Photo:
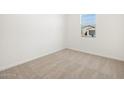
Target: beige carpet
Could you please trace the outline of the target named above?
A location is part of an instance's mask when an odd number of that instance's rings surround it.
[[[105,79],[103,78],[109,79],[120,78],[124,78],[124,62],[119,61],[106,58],[88,54],[75,51],[69,49],[65,49],[65,50],[60,51],[50,55],[43,57],[40,58],[15,67],[8,69],[4,71],[0,72],[0,78],[3,79],[9,78],[14,79],[41,79],[39,78],[44,79]]]

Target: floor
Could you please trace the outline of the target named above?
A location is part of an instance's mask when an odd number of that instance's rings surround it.
[[[53,54],[42,57],[23,64],[14,67],[0,72],[0,78],[3,79],[119,79],[124,78],[124,62],[106,58],[98,56],[80,52],[69,49],[64,49],[64,50],[57,52]]]

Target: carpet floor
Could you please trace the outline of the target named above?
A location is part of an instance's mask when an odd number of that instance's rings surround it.
[[[48,55],[31,61],[14,67],[8,69],[0,72],[0,78],[3,79],[123,79],[124,77],[124,62],[116,60],[98,56],[85,53],[76,51],[69,49],[64,49],[64,50]]]

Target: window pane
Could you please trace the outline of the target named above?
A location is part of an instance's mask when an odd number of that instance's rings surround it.
[[[96,24],[96,15],[94,14],[83,14],[81,15],[80,16],[80,21],[81,29],[81,33],[83,37],[95,37],[96,35],[96,30],[95,32]]]

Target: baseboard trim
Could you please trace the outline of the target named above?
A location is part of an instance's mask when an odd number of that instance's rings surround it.
[[[52,52],[46,53],[46,54],[35,57],[32,58],[21,62],[19,62],[16,64],[12,64],[7,66],[1,67],[0,66],[0,71],[3,71],[9,69],[13,67],[15,67],[22,64],[35,60],[39,58],[47,56],[55,53],[63,50],[67,48],[63,48],[63,49],[56,50]]]
[[[67,48],[73,50],[74,51],[86,53],[88,54],[97,56],[106,58],[114,60],[120,61],[124,62],[124,60],[122,59],[117,58],[109,56],[106,56],[99,53],[88,52],[83,50],[76,49],[72,48]]]
[[[0,71],[3,71],[11,68],[25,63],[35,60],[39,58],[47,56],[55,53],[63,50],[67,49],[79,52],[86,53],[92,55],[98,56],[110,59],[124,62],[124,60],[122,59],[120,59],[108,56],[105,56],[98,53],[87,52],[87,51],[77,49],[71,48],[62,48],[64,49],[57,50],[53,52],[52,52],[42,55],[29,59],[22,62],[18,62],[20,63],[10,65],[3,67],[0,68]]]

